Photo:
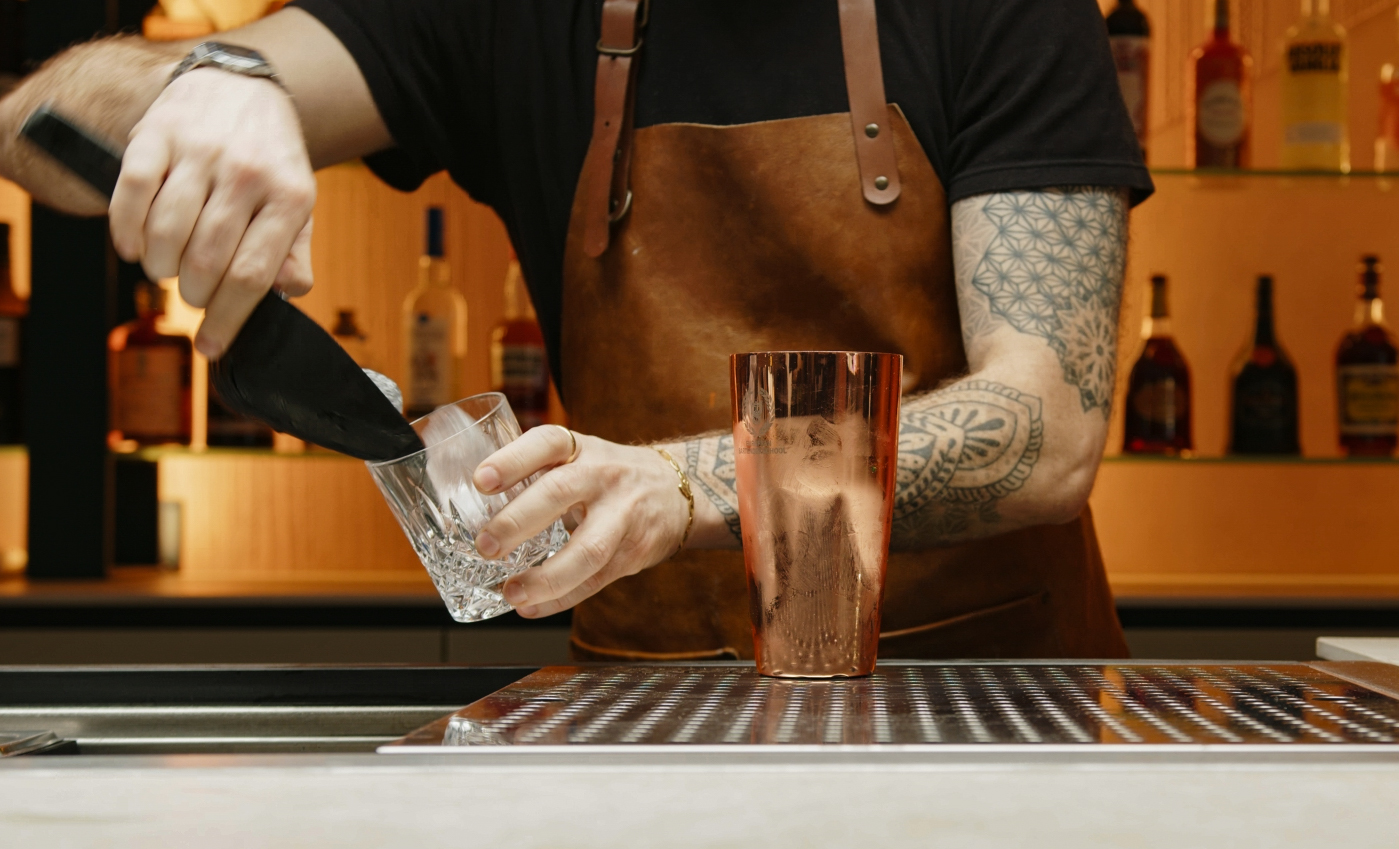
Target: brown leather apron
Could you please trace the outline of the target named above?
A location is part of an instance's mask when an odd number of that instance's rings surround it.
[[[631,102],[648,5],[637,0],[608,0],[604,5],[593,140],[573,204],[564,265],[562,383],[571,424],[576,430],[621,443],[650,443],[729,427],[727,355],[754,350],[852,350],[901,353],[905,358],[905,391],[924,391],[966,371],[951,258],[949,210],[943,186],[901,111],[885,101],[873,0],[838,0],[851,112],[729,126],[674,124],[632,129]],[[1066,525],[1034,527],[957,547],[891,554],[887,575],[880,649],[881,657],[1121,657],[1127,654],[1087,509]],[[742,553],[735,551],[687,551],[645,572],[615,582],[574,610],[572,647],[579,659],[708,659],[753,657]]]

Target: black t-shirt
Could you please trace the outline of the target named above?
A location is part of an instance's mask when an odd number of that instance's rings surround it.
[[[524,269],[557,374],[563,254],[573,196],[590,139],[602,0],[302,0],[297,4],[327,26],[356,59],[397,147],[367,159],[371,169],[392,186],[409,191],[443,168],[475,199],[494,208],[504,221]],[[949,203],[980,193],[1075,185],[1126,186],[1137,203],[1153,191],[1116,80],[1102,17],[1095,0],[878,0],[877,11],[887,99],[901,107],[947,191]],[[726,125],[848,111],[836,0],[653,0],[639,70],[635,120],[638,127],[678,122]]]

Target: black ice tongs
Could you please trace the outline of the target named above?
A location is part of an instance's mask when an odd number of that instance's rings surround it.
[[[372,462],[397,459],[424,448],[421,438],[379,388],[324,329],[274,291],[263,297],[224,356],[210,364],[209,384],[228,407],[283,432],[324,447]],[[110,199],[121,169],[120,154],[46,105],[32,113],[20,133]]]

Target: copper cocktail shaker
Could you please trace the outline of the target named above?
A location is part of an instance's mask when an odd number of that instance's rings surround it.
[[[765,675],[788,677],[838,677],[870,675],[876,662],[883,583],[889,546],[896,466],[902,357],[894,354],[839,352],[768,352],[731,355],[731,388],[738,496],[758,671]]]

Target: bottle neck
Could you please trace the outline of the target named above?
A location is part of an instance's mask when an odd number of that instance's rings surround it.
[[[450,264],[445,258],[431,255],[425,255],[420,258],[419,279],[419,288],[450,288],[451,284]]]
[[[1355,323],[1356,327],[1375,326],[1384,326],[1384,315],[1382,299],[1378,295],[1374,296],[1362,298],[1357,305]]]
[[[1215,19],[1214,30],[1216,38],[1228,38],[1230,23],[1229,0],[1216,0],[1215,7]]]
[[[1254,342],[1255,346],[1265,346],[1272,347],[1276,345],[1272,295],[1271,291],[1259,292],[1257,307],[1257,321]]]
[[[1152,300],[1150,316],[1147,322],[1147,334],[1148,338],[1171,336],[1171,324],[1168,304],[1166,283],[1164,279],[1152,279]]]

